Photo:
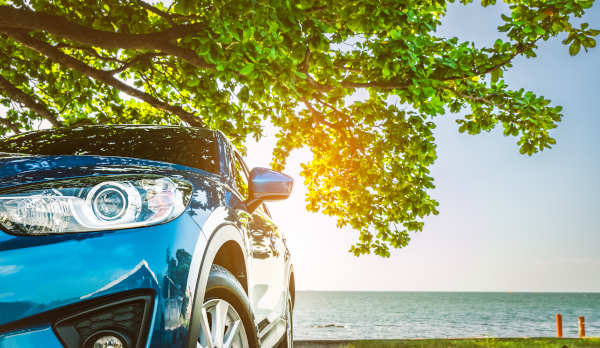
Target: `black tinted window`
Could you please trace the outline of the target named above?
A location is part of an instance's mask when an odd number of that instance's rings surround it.
[[[27,133],[0,140],[0,152],[24,153],[38,155],[91,155],[128,157],[160,161],[189,166],[215,173],[219,173],[219,166],[217,144],[213,131],[204,129],[180,127],[156,126],[85,126],[72,128],[60,128]]]
[[[234,176],[234,183],[236,188],[243,198],[248,198],[248,176],[246,172],[245,167],[241,162],[241,160],[234,154],[232,161],[232,167],[231,169]]]

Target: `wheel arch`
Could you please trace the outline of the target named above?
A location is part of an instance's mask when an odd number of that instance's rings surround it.
[[[248,288],[247,276],[248,262],[248,253],[240,231],[233,224],[224,224],[217,227],[211,234],[205,248],[197,278],[196,287],[192,303],[192,309],[190,323],[188,330],[188,347],[196,347],[200,326],[198,319],[200,316],[211,267],[216,260],[220,266],[227,268],[227,266],[220,263],[225,263],[239,271],[242,265],[245,278],[243,282],[240,281],[247,294]],[[225,252],[232,252],[236,260],[232,262],[228,262]],[[254,325],[254,316],[253,309],[250,308],[250,316]],[[232,272],[238,279],[237,274]]]
[[[246,258],[240,245],[235,240],[230,240],[221,245],[212,263],[223,267],[233,274],[243,287],[247,296],[248,294],[248,286],[247,269]]]

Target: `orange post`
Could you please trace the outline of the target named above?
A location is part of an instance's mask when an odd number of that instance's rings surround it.
[[[557,336],[558,338],[562,338],[563,336],[562,319],[562,315],[560,314],[556,314],[556,320]]]
[[[578,316],[579,332],[579,338],[584,338],[585,336],[585,321],[584,317],[580,316],[579,318]]]

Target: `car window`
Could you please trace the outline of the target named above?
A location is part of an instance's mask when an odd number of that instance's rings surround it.
[[[236,153],[233,157],[232,162],[232,166],[231,170],[233,175],[234,183],[235,187],[244,199],[248,198],[248,174],[244,166],[239,158]]]
[[[249,176],[247,168],[237,154],[234,154],[234,158],[232,161],[232,172],[234,175],[234,183],[238,191],[244,199],[247,199],[249,195]],[[271,216],[264,202],[256,208],[256,211],[263,213],[270,217]]]

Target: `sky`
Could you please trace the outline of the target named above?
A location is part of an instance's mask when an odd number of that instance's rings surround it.
[[[568,56],[568,47],[561,44],[562,37],[540,44],[537,59],[516,58],[512,69],[505,74],[505,81],[515,89],[524,88],[551,99],[554,105],[562,105],[565,116],[559,127],[551,132],[558,142],[553,148],[532,156],[520,155],[515,137],[504,137],[500,130],[475,136],[459,133],[455,121],[461,114],[447,114],[435,120],[438,158],[431,170],[437,187],[431,193],[439,202],[440,215],[426,218],[423,232],[414,234],[407,248],[393,250],[389,259],[371,255],[356,257],[347,251],[359,235],[355,230],[336,228],[334,218],[305,211],[304,197],[306,192],[300,172],[300,163],[310,161],[311,153],[303,148],[292,153],[285,171],[295,179],[294,193],[287,201],[268,203],[271,213],[285,235],[292,253],[298,290],[398,291],[600,291],[600,117],[600,49],[596,48],[575,57]],[[478,47],[491,46],[498,35],[496,28],[501,24],[500,14],[509,12],[504,4],[483,8],[478,5],[451,4],[438,35],[474,41]],[[269,166],[276,130],[268,128],[263,139],[249,142],[247,161],[250,166]],[[600,4],[596,3],[583,19],[596,29],[600,28]]]

